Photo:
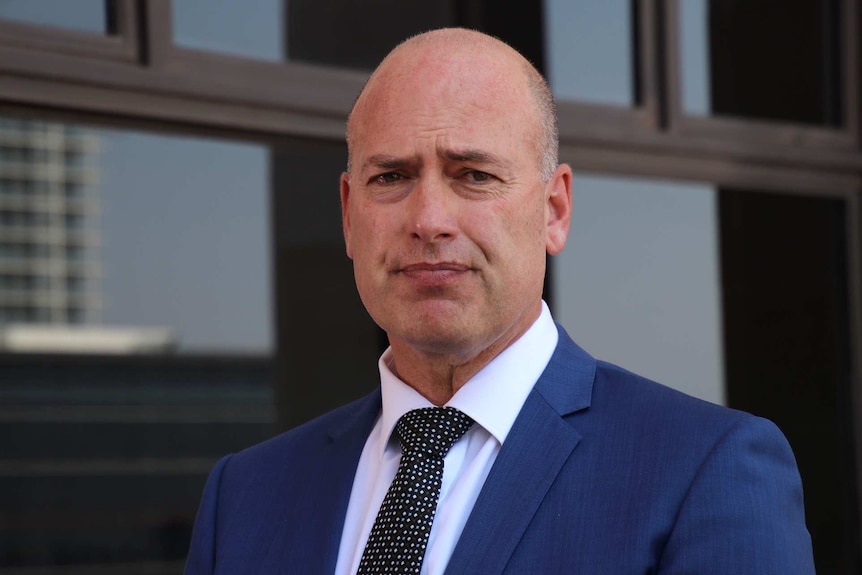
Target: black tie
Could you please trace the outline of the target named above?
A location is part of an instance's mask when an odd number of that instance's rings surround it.
[[[357,575],[387,575],[418,574],[423,561],[441,487],[445,455],[453,444],[472,426],[474,420],[453,407],[435,407],[412,410],[400,418],[395,429],[400,439],[402,454],[398,469],[379,510],[364,550]]]

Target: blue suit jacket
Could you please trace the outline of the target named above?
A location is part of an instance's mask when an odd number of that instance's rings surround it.
[[[814,570],[809,534],[805,528],[801,485],[793,454],[779,430],[767,420],[702,402],[590,357],[560,329],[560,341],[551,361],[527,399],[487,479],[449,563],[448,574],[758,574],[813,574]],[[379,391],[261,444],[222,459],[210,474],[199,510],[185,573],[190,574],[324,574],[333,573],[356,464],[381,406]]]

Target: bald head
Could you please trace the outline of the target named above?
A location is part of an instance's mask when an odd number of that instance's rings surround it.
[[[406,98],[415,97],[415,93],[398,92],[398,87],[409,85],[409,81],[423,72],[438,81],[449,81],[458,85],[459,89],[468,89],[472,84],[471,79],[480,71],[493,71],[502,84],[494,91],[505,90],[522,93],[526,98],[526,110],[532,130],[531,141],[536,150],[536,156],[542,180],[549,181],[558,163],[558,137],[556,111],[553,98],[546,81],[530,62],[504,42],[480,32],[458,28],[446,28],[423,33],[408,39],[391,51],[372,74],[360,93],[349,116],[347,125],[348,169],[350,173],[354,157],[354,144],[361,129],[359,118],[367,108],[379,104],[376,98],[383,89],[393,91]]]

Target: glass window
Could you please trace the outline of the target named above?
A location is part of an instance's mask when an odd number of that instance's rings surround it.
[[[7,119],[0,122],[0,143],[16,153],[0,156],[0,181],[17,182],[0,193],[0,540],[0,572],[24,570],[45,573],[58,566],[61,572],[181,572],[205,476],[220,456],[266,439],[274,432],[270,224],[270,149],[263,145],[80,126],[75,129],[51,122]]]
[[[680,2],[681,73],[683,80],[681,85],[682,93],[682,99],[685,112],[695,115],[708,115],[711,111],[711,91],[709,69],[709,47],[706,39],[709,33],[708,26],[707,4],[706,0],[696,0]]]
[[[634,71],[632,58],[634,51],[632,44],[634,25],[631,4],[628,0],[581,0],[574,2],[567,0],[545,0],[545,12],[547,75],[556,98],[631,107],[635,102]]]
[[[58,279],[51,298],[41,303],[60,331],[68,308],[62,280],[67,271],[92,287],[78,303],[74,312],[109,340],[112,328],[139,328],[142,340],[158,335],[171,352],[204,352],[221,351],[268,354],[273,350],[270,292],[270,258],[268,227],[268,149],[263,146],[111,130],[64,131],[63,126],[42,122],[19,122],[0,130],[5,146],[25,152],[9,161],[0,161],[0,178],[13,183],[0,198],[0,239],[12,251],[19,250],[25,254],[6,263],[21,273],[35,274],[46,268]],[[0,292],[0,306],[30,305],[34,298],[21,293],[10,299]]]
[[[831,126],[839,126],[842,121],[842,88],[840,47],[843,43],[840,32],[841,13],[839,0],[808,0],[780,4],[767,0],[732,2],[700,0],[684,0],[676,3],[679,10],[682,102],[684,112],[693,115],[715,115]]]
[[[64,0],[3,0],[0,4],[0,19],[6,19],[19,22],[63,28],[102,34],[107,33],[107,18],[105,0],[78,0],[71,2]]]
[[[237,0],[218,2],[206,0],[172,0],[172,12],[175,43],[180,46],[266,60],[280,61],[285,59],[286,43],[284,38],[286,25],[282,0],[263,0],[252,2],[245,2]]]
[[[287,2],[288,52],[291,60],[316,64],[369,71],[374,69],[392,48],[402,41],[423,31],[457,24],[455,3],[437,0],[376,0],[372,2],[358,2],[354,0],[330,0],[323,2],[312,0],[291,0]],[[397,21],[397,26],[380,25]]]
[[[767,417],[780,427],[793,447],[805,490],[806,522],[811,533],[817,573],[852,573],[857,563],[855,539],[846,536],[857,529],[854,458],[849,456],[855,448],[853,438],[851,360],[848,249],[848,203],[838,198],[796,196],[755,189],[721,189],[719,194],[725,338],[725,359],[728,403],[733,407]]]
[[[241,351],[247,353],[271,353],[273,349],[270,286],[268,149],[260,145],[104,130],[96,136],[102,139],[101,204],[103,319],[107,325],[127,326],[142,325],[170,330],[173,346],[180,351]]]
[[[578,343],[595,356],[709,401],[723,403],[725,397],[723,367],[721,299],[716,197],[714,189],[708,185],[673,183],[576,174],[573,185],[574,213],[566,249],[553,259],[554,314]]]

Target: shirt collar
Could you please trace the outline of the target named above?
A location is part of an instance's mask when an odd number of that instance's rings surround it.
[[[527,396],[547,365],[557,345],[558,332],[546,303],[542,301],[541,314],[526,332],[479,371],[445,405],[457,408],[472,418],[502,444],[509,432]],[[434,407],[432,403],[396,376],[391,369],[393,360],[391,348],[385,351],[378,363],[381,380],[382,405],[381,424],[382,441],[380,456],[382,457],[397,422],[402,415],[413,409],[428,407]]]

